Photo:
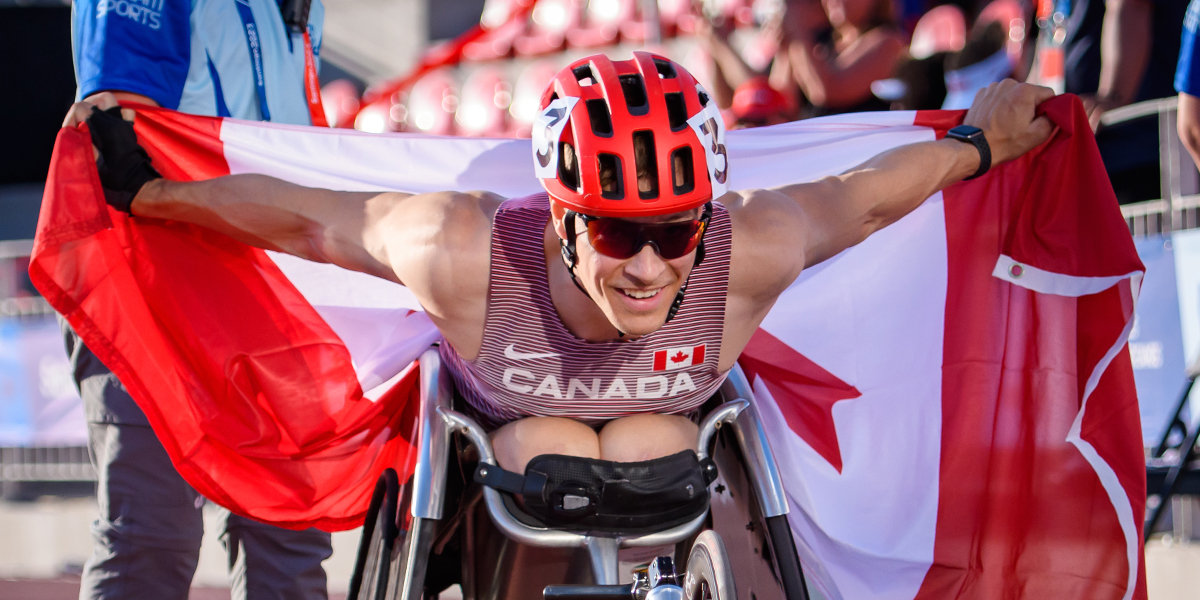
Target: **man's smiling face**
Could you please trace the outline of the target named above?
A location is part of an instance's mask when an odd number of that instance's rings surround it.
[[[577,264],[574,272],[580,283],[615,328],[629,336],[646,335],[662,327],[679,290],[684,285],[695,263],[696,250],[672,260],[663,259],[653,244],[645,244],[636,255],[626,259],[614,258],[600,253],[591,245],[586,226],[581,218],[575,217]],[[693,220],[699,217],[700,208],[673,214],[650,217],[632,217],[625,220],[637,223],[664,223]],[[561,208],[553,211],[554,227],[561,240],[567,238]]]

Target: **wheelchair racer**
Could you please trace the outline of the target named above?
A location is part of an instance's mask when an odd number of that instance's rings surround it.
[[[945,139],[902,146],[883,153],[840,175],[769,190],[727,191],[728,165],[721,117],[714,102],[681,66],[657,55],[637,51],[631,60],[614,62],[601,54],[581,59],[559,72],[544,94],[533,138],[534,169],[547,193],[509,200],[487,192],[367,193],[310,189],[262,175],[235,175],[194,182],[167,181],[155,172],[111,95],[73,105],[64,125],[89,121],[107,202],[137,217],[180,220],[206,226],[251,245],[370,274],[409,287],[443,335],[442,354],[475,417],[491,428],[499,466],[520,473],[532,457],[551,453],[631,463],[693,449],[698,429],[689,416],[716,390],[777,298],[806,267],[825,261],[907,214],[940,189],[1021,155],[1047,140],[1053,127],[1034,107],[1054,94],[1049,89],[1005,80],[980,92],[963,123]]]

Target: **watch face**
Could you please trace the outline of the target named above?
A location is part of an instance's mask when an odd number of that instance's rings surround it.
[[[968,138],[982,133],[982,130],[976,127],[967,125],[960,125],[949,130],[948,133],[960,137]]]

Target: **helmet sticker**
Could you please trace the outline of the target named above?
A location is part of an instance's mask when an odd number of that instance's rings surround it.
[[[706,106],[698,113],[690,118],[687,122],[697,136],[705,150],[707,168],[712,190],[713,198],[721,198],[728,190],[728,155],[725,143],[725,132],[723,120],[715,101],[710,100]],[[697,84],[697,92],[705,93],[703,88]]]
[[[570,113],[579,99],[574,97],[556,98],[535,117],[532,130],[532,146],[534,162],[535,176],[541,179],[552,179],[557,177],[559,154],[557,146],[561,134],[569,120]]]

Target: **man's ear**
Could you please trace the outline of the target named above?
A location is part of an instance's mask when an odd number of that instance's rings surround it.
[[[561,240],[565,240],[567,235],[564,223],[566,208],[557,203],[551,197],[550,204],[552,223],[557,235]]]

